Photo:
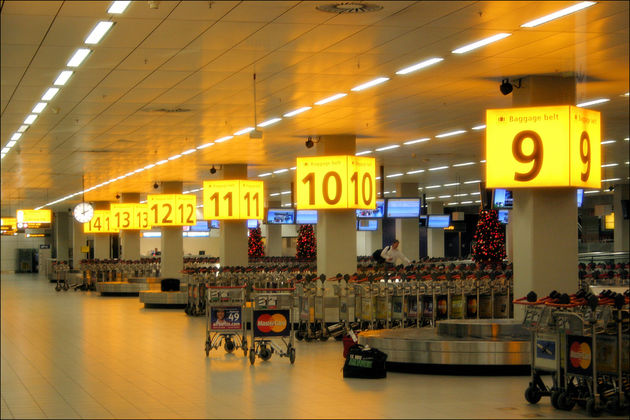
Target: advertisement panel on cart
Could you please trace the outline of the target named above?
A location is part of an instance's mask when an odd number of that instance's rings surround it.
[[[210,307],[210,326],[211,330],[238,330],[242,329],[241,307],[237,306],[232,307]]]
[[[253,315],[254,337],[285,337],[290,335],[290,325],[289,321],[290,317],[289,310],[254,310]]]

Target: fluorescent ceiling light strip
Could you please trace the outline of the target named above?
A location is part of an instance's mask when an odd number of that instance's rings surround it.
[[[200,150],[214,145],[214,142],[211,142],[204,144],[197,147],[197,149],[199,149]]]
[[[270,196],[275,197],[275,196],[279,196],[281,194],[279,193],[274,193],[270,194]]]
[[[435,196],[429,196],[431,197],[426,197],[426,200],[432,200],[436,198]]]
[[[215,140],[214,143],[221,143],[229,140],[233,138],[233,136],[225,136]]]
[[[351,89],[353,91],[360,91],[368,88],[374,86],[381,84],[389,80],[389,78],[387,77],[380,77],[370,81],[357,86]]]
[[[283,115],[283,117],[291,117],[299,114],[311,109],[313,107],[304,107],[297,109]]]
[[[448,206],[458,205],[460,203],[456,202],[450,202],[452,203],[447,203],[447,207]]]
[[[158,165],[160,165],[164,164],[168,162],[168,160],[161,160],[155,163],[156,167]]]
[[[6,153],[2,152],[4,153],[0,153],[0,159],[4,158],[6,155]]]
[[[144,171],[146,169],[142,168],[138,168],[140,169],[137,169],[132,172],[137,173]]]
[[[26,131],[29,127],[28,125],[22,125],[18,128],[17,132],[22,133]]]
[[[480,180],[472,180],[470,181],[465,181],[464,184],[469,184],[478,183],[482,181]]]
[[[181,154],[177,154],[177,155],[172,156],[167,159],[168,161],[175,160],[181,157],[182,156]]]
[[[535,27],[548,22],[578,11],[586,8],[596,4],[596,2],[589,1],[585,1],[573,5],[555,12],[531,21],[521,25],[521,27],[528,28]]]
[[[440,134],[435,136],[437,138],[442,138],[456,135],[461,134],[466,132],[466,130],[458,130],[450,132]]]
[[[456,49],[451,52],[455,54],[460,54],[468,52],[481,47],[500,40],[510,36],[510,33],[501,33],[494,35]]]
[[[440,185],[433,185],[431,186],[426,186],[425,189],[430,189],[439,188],[442,186]]]
[[[420,139],[410,140],[409,141],[402,143],[405,145],[409,145],[418,143],[423,142],[429,141],[431,139],[429,138],[418,138]]]
[[[22,135],[21,133],[15,133],[11,136],[10,140],[12,141],[16,141],[19,140]]]
[[[396,72],[396,74],[401,75],[407,74],[415,71],[429,66],[437,63],[443,61],[443,58],[437,57],[429,59],[413,65],[400,70]]]
[[[471,192],[470,195],[480,195],[480,192]]]
[[[454,164],[453,167],[458,167],[469,166],[475,164],[475,162],[466,162],[464,163]]]
[[[359,156],[367,154],[374,153],[370,150],[368,150],[364,151],[355,153],[356,156]]]
[[[602,145],[612,144],[616,142],[616,140],[608,140],[600,142],[601,146]]]
[[[272,175],[272,173],[271,172],[267,173],[259,174],[258,177],[264,177]]]
[[[374,179],[379,180],[382,178],[379,176],[378,176]]]
[[[36,120],[37,116],[38,115],[32,114],[28,116],[27,116],[25,120],[24,119],[24,124],[28,124],[29,125],[33,123]]]
[[[111,21],[100,21],[94,28],[85,40],[84,43],[87,44],[98,44],[104,36],[111,28],[115,23]]]
[[[602,99],[598,99],[580,103],[575,106],[580,107],[585,107],[598,104],[604,103],[610,101],[610,99],[606,98],[600,98]]]
[[[124,12],[131,2],[129,1],[114,1],[108,10],[108,13],[113,14],[120,14]]]
[[[486,128],[486,127],[485,123],[484,125],[480,125],[473,127],[472,126],[472,130],[481,130]]]
[[[629,141],[630,139],[629,137],[627,137],[623,139],[625,140],[623,141]]]
[[[234,133],[235,136],[245,134],[250,132],[254,130],[256,128],[252,127],[248,127]]]
[[[598,193],[601,191],[597,190],[591,190],[589,191],[584,191],[584,194],[591,194]]]
[[[84,61],[86,57],[90,54],[91,50],[86,48],[79,48],[75,53],[68,62],[67,65],[69,67],[78,67]]]
[[[486,160],[480,160],[480,163],[486,163]]]
[[[609,179],[602,179],[601,182],[609,182],[618,181],[622,179],[620,178],[611,178]]]
[[[293,170],[296,170],[296,167],[292,167],[289,169]]]
[[[196,152],[196,149],[190,149],[188,150],[187,150],[181,153],[181,155],[186,155]]]
[[[440,195],[442,196],[438,196],[438,198],[450,198],[453,196],[449,195]]]
[[[447,166],[441,166],[439,167],[429,168],[429,171],[434,171],[446,169],[449,167]]]
[[[145,165],[144,169],[149,169],[154,167],[156,165],[154,164],[150,164],[146,166]]]
[[[54,82],[53,84],[56,86],[61,86],[65,85],[74,72],[69,70],[65,70],[63,71],[62,71]]]
[[[56,88],[52,87],[48,89],[41,98],[41,100],[45,101],[49,101],[59,92],[59,88]]]
[[[281,169],[279,170],[273,171],[274,175],[275,174],[281,173],[288,172],[288,169]]]
[[[618,166],[620,164],[616,163],[608,163],[610,164],[605,164],[601,165],[602,168]]]
[[[404,175],[403,173],[398,173],[394,174],[391,174],[386,176],[386,178],[390,178],[397,177]]]
[[[377,152],[393,149],[401,147],[398,145],[389,145],[391,146],[387,146],[380,148],[375,149],[375,151],[379,151]]]
[[[455,194],[452,196],[457,197],[461,197],[468,196],[468,194],[466,193],[462,193],[458,194]]]
[[[282,118],[273,118],[256,125],[259,127],[265,127],[281,121]]]
[[[37,103],[31,112],[37,114],[41,113],[47,105],[47,103],[45,102],[41,102]]]
[[[420,169],[418,170],[410,171],[405,174],[409,175],[419,173],[425,172],[425,170],[424,169]]]
[[[341,98],[347,96],[347,93],[339,93],[337,94],[336,94],[321,100],[317,102],[315,102],[315,105],[323,105],[325,104]]]
[[[461,204],[471,204],[474,202],[472,201],[462,201]]]
[[[284,195],[289,194],[292,192],[290,191],[284,191],[280,193],[282,194],[280,195]]]
[[[10,141],[6,144],[7,149],[8,148],[10,148],[14,146],[17,142],[18,141],[12,140]]]
[[[444,187],[448,187],[460,185],[460,183],[458,182],[454,182],[456,183],[452,183],[444,184]]]

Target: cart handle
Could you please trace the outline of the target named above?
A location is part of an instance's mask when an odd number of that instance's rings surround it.
[[[247,286],[246,285],[236,286],[217,286],[207,285],[205,286],[209,289],[243,289]]]
[[[578,302],[574,303],[566,304],[562,304],[549,302],[545,302],[545,305],[553,307],[566,308],[571,308],[579,306],[583,306],[583,303]]]
[[[294,286],[293,288],[253,288],[254,291],[293,291],[295,290]]]

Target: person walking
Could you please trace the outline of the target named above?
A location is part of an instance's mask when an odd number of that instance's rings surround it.
[[[384,248],[381,252],[381,256],[385,261],[387,263],[395,265],[398,260],[402,261],[405,265],[409,265],[411,261],[398,249],[399,245],[399,242],[396,238],[391,245]]]

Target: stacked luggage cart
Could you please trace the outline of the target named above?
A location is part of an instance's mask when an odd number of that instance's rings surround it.
[[[532,291],[526,298],[517,299],[514,303],[526,306],[523,326],[531,332],[531,375],[529,385],[525,391],[525,399],[532,404],[538,403],[542,397],[549,397],[552,407],[563,410],[571,410],[577,405],[585,409],[590,416],[598,416],[605,410],[616,414],[627,413],[630,399],[629,332],[628,328],[630,293],[618,294],[607,291],[597,296],[581,289],[574,296],[561,295],[555,291],[545,298],[538,299]],[[548,385],[541,379],[545,375],[551,375],[552,383]]]
[[[245,286],[208,286],[207,294],[207,322],[205,348],[206,356],[208,356],[210,351],[218,348],[222,345],[227,353],[231,353],[237,349],[242,349],[246,356],[248,349],[248,344],[246,336],[246,325],[243,315],[246,309]]]

